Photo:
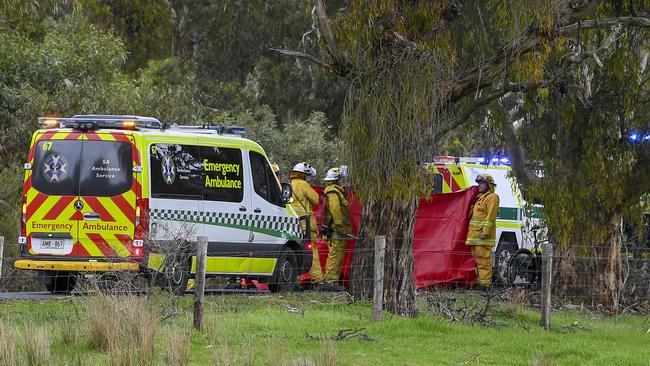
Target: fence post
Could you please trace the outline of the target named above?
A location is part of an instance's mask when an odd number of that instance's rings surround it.
[[[386,237],[381,235],[375,236],[374,277],[374,284],[373,313],[373,321],[376,322],[381,321],[382,317],[384,281],[384,265],[386,241]]]
[[[203,313],[204,301],[205,279],[206,263],[207,249],[207,236],[199,236],[196,251],[196,273],[195,278],[194,301],[194,328],[199,331],[202,331],[203,325]]]
[[[4,237],[2,236],[0,236],[0,278],[2,275],[2,270],[4,258]]]
[[[541,287],[541,318],[540,325],[546,330],[550,330],[550,321],[551,299],[553,250],[553,245],[549,243],[542,244]]]

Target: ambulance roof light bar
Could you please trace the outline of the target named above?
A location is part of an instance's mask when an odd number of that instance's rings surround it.
[[[129,115],[76,115],[70,118],[44,117],[38,117],[39,124],[46,128],[69,128],[79,130],[95,130],[103,128],[118,129],[128,129],[130,130],[144,128],[150,128],[161,129],[163,125],[158,119],[150,117],[135,116]]]
[[[177,125],[175,124],[170,127],[172,128],[186,130],[196,130],[200,132],[205,132],[210,131],[218,134],[239,135],[243,135],[247,133],[246,127],[236,126],[230,126],[208,125]]]
[[[629,141],[633,143],[641,142],[650,141],[650,133],[648,134],[643,134],[635,132],[633,132],[629,134]]]
[[[470,164],[493,165],[509,165],[511,162],[509,157],[501,155],[496,155],[491,157],[463,157],[443,156],[439,156],[434,159],[434,163],[439,164],[450,164],[448,163],[456,164],[465,163]]]

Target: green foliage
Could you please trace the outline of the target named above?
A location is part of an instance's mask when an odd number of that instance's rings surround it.
[[[134,78],[123,73],[122,67],[126,59],[126,52],[120,39],[89,24],[80,14],[76,13],[59,21],[47,20],[42,24],[43,36],[34,39],[7,32],[0,32],[0,69],[7,71],[0,74],[0,174],[3,178],[2,210],[0,218],[0,234],[10,239],[17,236],[17,216],[20,211],[19,203],[22,175],[19,171],[25,158],[32,132],[37,128],[37,117],[45,115],[66,116],[85,113],[132,114],[151,115],[171,123],[194,124],[205,118],[204,110],[198,101],[193,70],[172,59],[152,62]]]
[[[128,0],[110,1],[104,0],[80,0],[79,3],[83,12],[93,24],[101,25],[105,30],[114,30],[119,37],[124,41],[129,54],[125,66],[125,70],[132,72],[138,69],[146,67],[149,60],[165,59],[172,56],[172,9],[167,1]]]
[[[171,2],[175,16],[174,27],[175,39],[174,54],[184,60],[189,60],[196,65],[202,104],[221,111],[229,111],[237,109],[255,109],[261,104],[269,104],[277,117],[280,125],[295,120],[307,119],[312,110],[324,111],[337,131],[346,83],[308,63],[281,56],[271,49],[296,49],[315,54],[319,54],[319,41],[316,30],[312,29],[312,2],[297,0],[279,0],[264,2],[253,0],[231,0],[215,2],[184,1]]]
[[[232,124],[246,127],[248,131],[248,137],[257,142],[265,149],[271,162],[278,164],[285,181],[288,181],[288,173],[295,164],[303,161],[307,162],[316,168],[319,178],[323,177],[326,171],[335,164],[339,165],[343,164],[337,158],[337,151],[334,140],[329,134],[326,115],[321,112],[314,112],[305,120],[290,121],[281,127],[269,106],[262,106],[256,110],[219,116],[217,120],[218,124]]]

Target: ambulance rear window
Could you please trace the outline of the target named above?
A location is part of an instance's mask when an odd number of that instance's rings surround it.
[[[121,194],[131,189],[132,185],[132,165],[131,144],[123,142],[67,140],[50,140],[37,143],[32,174],[32,183],[35,189],[44,194],[59,196],[113,196]]]
[[[34,163],[32,171],[32,184],[35,189],[42,193],[47,195],[64,196],[76,196],[78,191],[78,180],[81,151],[82,151],[82,141],[78,140],[52,140],[48,141],[41,141],[37,143],[34,159]]]
[[[103,141],[83,141],[83,150],[80,167],[80,179],[79,190],[81,196],[114,196],[119,195],[131,189],[133,176],[132,169],[132,152],[131,144],[125,142]]]

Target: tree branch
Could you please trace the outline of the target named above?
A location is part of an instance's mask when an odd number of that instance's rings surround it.
[[[616,25],[643,27],[650,27],[650,19],[643,17],[618,17],[614,18],[607,18],[599,19],[585,20],[568,25],[558,28],[558,33],[563,34],[578,29],[579,27],[583,29],[590,28],[610,27]]]
[[[435,135],[435,139],[437,140],[443,137],[448,133],[463,124],[477,109],[506,94],[512,92],[525,92],[542,88],[547,88],[555,83],[556,79],[554,79],[530,82],[514,83],[506,83],[503,88],[499,89],[479,98],[474,99],[471,104],[464,109],[462,114],[455,119],[447,126]]]
[[[449,81],[450,89],[450,101],[453,103],[475,91],[491,85],[507,66],[511,64],[516,58],[531,52],[541,45],[543,40],[557,38],[580,28],[592,28],[619,25],[627,26],[650,27],[650,19],[643,17],[623,17],[586,20],[579,20],[593,10],[596,0],[575,9],[566,2],[561,10],[559,24],[572,23],[558,28],[553,32],[546,34],[541,34],[530,28],[510,41],[492,56],[486,59],[481,66],[472,68],[458,78]]]
[[[316,64],[322,67],[330,70],[337,73],[338,69],[335,66],[313,56],[309,54],[297,51],[280,49],[270,48],[270,50],[275,51],[285,56],[290,56],[307,60]]]
[[[316,0],[316,12],[319,23],[319,27],[325,43],[328,52],[334,61],[335,70],[340,76],[345,77],[349,72],[350,68],[350,64],[348,61],[340,51],[337,46],[325,11],[325,7],[322,0]]]

